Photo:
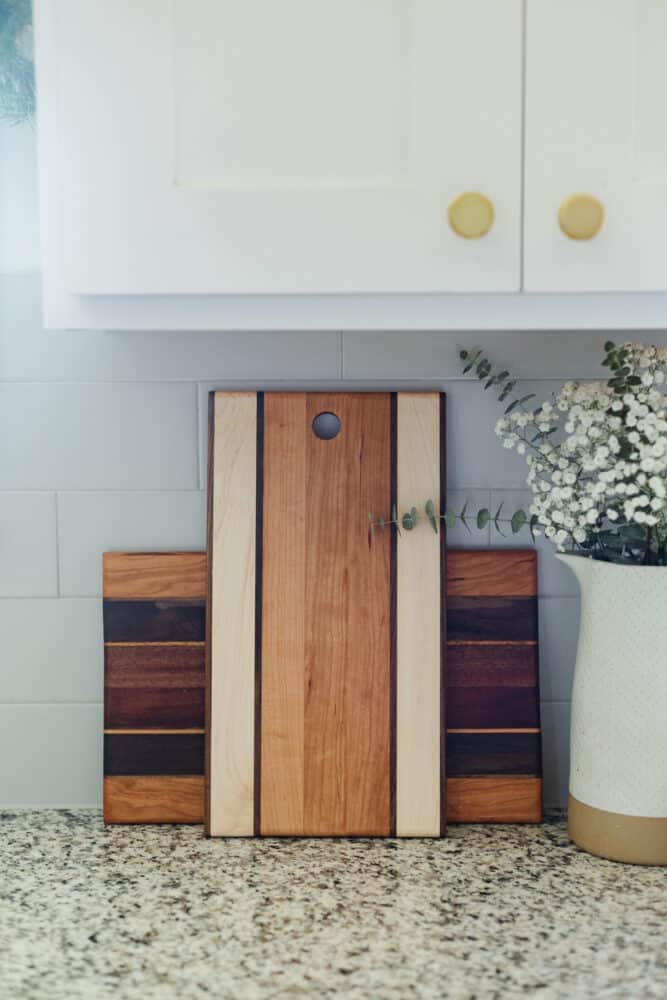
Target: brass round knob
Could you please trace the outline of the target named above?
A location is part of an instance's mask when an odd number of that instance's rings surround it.
[[[494,222],[495,214],[493,203],[484,194],[477,192],[464,192],[450,203],[448,213],[449,223],[453,231],[463,238],[472,239],[480,238],[489,232]]]
[[[558,215],[559,226],[565,235],[576,240],[587,240],[592,238],[598,233],[604,222],[604,208],[600,201],[590,194],[578,193],[569,197],[561,204]]]

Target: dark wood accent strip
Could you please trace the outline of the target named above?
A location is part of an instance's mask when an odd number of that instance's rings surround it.
[[[262,580],[263,556],[263,515],[264,469],[264,392],[257,392],[256,496],[256,546],[255,569],[255,677],[254,754],[254,834],[258,837],[261,833],[261,778],[262,722],[262,614],[263,592]]]
[[[538,687],[538,665],[537,646],[533,644],[517,645],[495,644],[479,644],[474,643],[467,645],[450,645],[448,652],[448,687]]]
[[[154,687],[179,689],[190,688],[203,688],[205,681],[205,645],[146,645],[142,644],[128,645],[105,646],[105,688],[141,688]]]
[[[503,728],[539,728],[539,696],[537,688],[515,687],[496,687],[448,688],[448,728],[453,729],[473,728],[478,729]]]
[[[201,824],[204,817],[204,777],[198,776],[121,776],[105,777],[103,786],[104,804],[104,822],[111,823],[184,823]]]
[[[153,734],[104,734],[104,774],[109,776],[116,775],[188,775],[203,774],[204,766],[204,735],[190,733],[178,734],[157,732]]]
[[[538,777],[491,777],[455,778],[449,777],[448,782],[448,820],[455,823],[540,823],[542,818],[542,780]]]
[[[536,776],[540,774],[541,741],[539,733],[449,733],[447,737],[448,761],[448,772],[450,777],[504,775],[531,775]]]
[[[448,641],[537,641],[537,602],[535,598],[485,597],[456,597],[448,596],[447,603]]]
[[[448,702],[447,686],[448,668],[447,623],[447,608],[448,604],[447,587],[448,559],[446,540],[446,522],[440,519],[440,562],[441,566],[440,577],[440,632],[441,654],[440,695],[440,736],[441,740],[440,757],[440,788],[441,792],[440,809],[440,833],[443,838],[446,834],[447,818],[447,745],[446,737]],[[439,437],[440,459],[440,509],[446,508],[447,485],[446,422],[446,393],[440,393],[440,432]]]
[[[537,555],[535,549],[499,549],[495,550],[452,550],[449,554],[447,589],[451,597],[482,597],[487,596],[528,597],[537,595]]]
[[[103,600],[104,636],[106,642],[164,642],[197,641],[203,640],[205,636],[205,603],[200,600],[170,600],[152,602],[115,600]]]
[[[105,692],[104,717],[105,728],[197,728],[205,726],[205,691],[203,686],[197,688],[185,688],[181,689],[152,687],[144,688],[107,688]]]
[[[205,599],[206,554],[201,552],[105,552],[103,556],[103,596],[108,599],[129,599],[152,600],[163,598]]]
[[[389,720],[390,728],[389,755],[390,781],[390,836],[396,837],[397,807],[397,590],[397,546],[398,534],[394,525],[390,534],[390,613],[389,617],[390,639]],[[390,394],[390,503],[389,507],[390,517],[397,503],[397,409],[398,399],[396,391]]]

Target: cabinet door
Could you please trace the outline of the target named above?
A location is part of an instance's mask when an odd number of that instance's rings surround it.
[[[530,0],[527,7],[525,250],[525,289],[529,291],[610,291],[667,289],[667,259],[663,250],[667,222],[667,4],[662,0]],[[589,201],[590,225],[571,238],[560,228],[559,213],[572,208],[572,195],[592,195],[604,212],[595,219],[596,204]],[[601,227],[595,236],[590,234],[601,219]],[[586,212],[586,204],[579,201],[579,208]]]
[[[514,290],[519,284],[522,0],[244,0],[36,0],[44,133],[41,154],[57,172],[58,239],[52,252],[62,262],[64,289],[79,295],[475,291]],[[448,204],[465,191],[481,191],[495,206],[495,223],[483,239],[457,237],[448,223]]]

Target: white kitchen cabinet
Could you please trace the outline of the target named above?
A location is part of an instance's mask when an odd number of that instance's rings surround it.
[[[526,32],[526,119],[524,289],[529,292],[577,292],[662,291],[667,289],[667,256],[663,248],[667,232],[667,3],[663,0],[528,0]],[[559,206],[571,195],[581,193],[593,195],[604,208],[604,220],[598,233],[590,239],[571,239],[561,231],[558,221]]]
[[[103,297],[355,294],[513,291],[519,288],[522,0],[205,0],[36,0],[36,19],[46,312],[65,321],[87,300]],[[480,191],[492,201],[495,217],[489,233],[481,239],[462,239],[448,224],[448,204],[465,191]]]

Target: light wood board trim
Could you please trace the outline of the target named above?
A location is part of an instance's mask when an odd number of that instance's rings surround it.
[[[205,598],[206,589],[206,554],[201,552],[166,552],[150,553],[104,552],[103,557],[103,597],[107,599],[142,600],[152,600],[160,598],[185,599]]]
[[[396,834],[401,837],[439,836],[441,828],[441,727],[441,643],[440,638],[441,600],[440,546],[429,524],[423,520],[414,531],[404,534],[397,544],[396,619],[397,636],[396,721]],[[436,510],[440,510],[440,398],[438,393],[399,393],[397,403],[397,503],[400,514],[414,505],[421,508],[427,499],[432,499]]]
[[[255,734],[255,613],[257,434],[257,393],[215,393],[213,408],[214,431],[211,485],[210,611],[211,621],[209,696],[210,723],[208,765],[207,832],[212,836],[252,836],[254,832]]]

